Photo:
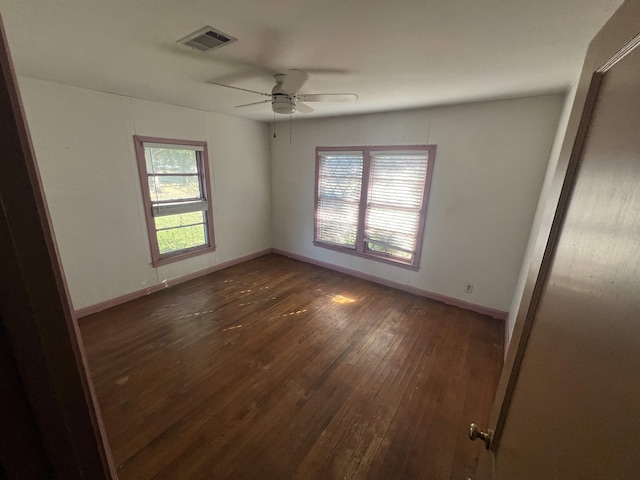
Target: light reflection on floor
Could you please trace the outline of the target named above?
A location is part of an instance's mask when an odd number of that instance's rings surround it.
[[[356,300],[352,298],[341,295],[337,295],[332,298],[332,301],[336,303],[343,304],[354,303]]]

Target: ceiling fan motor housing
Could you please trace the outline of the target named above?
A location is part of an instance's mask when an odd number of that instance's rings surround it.
[[[275,113],[282,114],[290,114],[295,113],[296,109],[296,101],[295,96],[282,93],[273,93],[272,96],[272,108]]]

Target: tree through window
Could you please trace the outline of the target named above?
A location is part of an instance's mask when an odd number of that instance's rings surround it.
[[[153,264],[157,265],[195,254],[203,253],[214,248],[210,187],[205,142],[195,142],[152,138],[136,136],[135,140],[151,246]]]

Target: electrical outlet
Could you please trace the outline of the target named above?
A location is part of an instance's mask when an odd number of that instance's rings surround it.
[[[466,284],[465,291],[465,293],[470,294],[472,293],[473,289],[473,284]]]

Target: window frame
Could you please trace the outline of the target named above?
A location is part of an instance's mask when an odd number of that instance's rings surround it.
[[[208,156],[207,142],[201,141],[142,136],[134,135],[134,142],[142,193],[148,236],[151,252],[152,265],[155,267],[164,265],[188,258],[216,251],[212,205],[212,194]],[[160,253],[153,211],[154,203],[151,199],[148,178],[150,174],[147,170],[145,158],[145,144],[176,145],[201,149],[195,151],[198,170],[198,176],[203,197],[207,207],[204,213],[205,221],[205,232],[206,244],[162,254]]]
[[[313,242],[315,246],[374,260],[398,266],[412,270],[419,270],[428,205],[436,154],[436,145],[431,145],[394,145],[372,146],[337,146],[316,147],[314,211],[314,231]],[[370,176],[371,170],[372,152],[402,152],[407,153],[413,151],[420,153],[428,152],[427,168],[422,198],[422,203],[416,240],[416,247],[412,262],[403,261],[382,252],[377,252],[367,249],[364,239],[365,225],[368,205]],[[323,241],[318,239],[318,213],[320,161],[321,153],[330,152],[353,152],[361,151],[363,155],[363,163],[355,249]]]

